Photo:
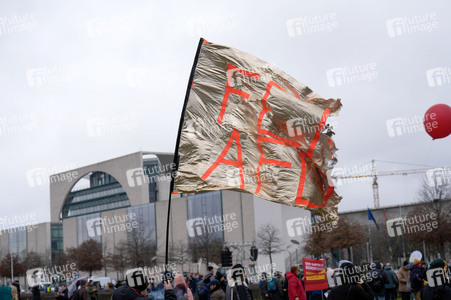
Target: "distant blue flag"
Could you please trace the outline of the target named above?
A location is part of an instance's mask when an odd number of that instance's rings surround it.
[[[380,229],[372,213],[368,207],[368,219],[374,221],[375,224],[378,230],[380,230]]]

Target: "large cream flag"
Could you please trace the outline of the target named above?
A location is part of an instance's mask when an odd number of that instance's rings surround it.
[[[253,56],[233,48],[215,44],[201,39],[191,74],[182,116],[178,142],[178,166],[174,183],[174,190],[184,193],[192,193],[217,190],[233,190],[249,192],[261,198],[278,203],[306,208],[317,214],[336,220],[337,207],[341,198],[335,193],[330,174],[336,161],[334,153],[337,149],[326,127],[328,117],[337,114],[341,106],[340,100],[322,98],[306,86],[277,68]]]

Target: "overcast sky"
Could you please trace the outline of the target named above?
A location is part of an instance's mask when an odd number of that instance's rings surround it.
[[[326,98],[341,98],[343,105],[340,116],[334,119],[338,163],[349,175],[355,167],[368,170],[371,159],[415,164],[419,166],[377,162],[377,170],[393,170],[426,167],[451,166],[451,137],[433,141],[422,129],[421,119],[428,108],[437,103],[451,104],[451,55],[451,3],[444,1],[322,1],[212,1],[165,1],[21,1],[3,1],[0,5],[0,100],[1,217],[35,213],[39,222],[50,221],[49,184],[40,182],[36,172],[50,172],[79,167],[141,150],[173,152],[179,119],[191,67],[199,38],[240,49],[275,65]],[[379,181],[381,206],[412,202],[423,174],[417,175],[380,177]],[[371,181],[338,185],[337,191],[343,198],[338,210],[343,211],[373,207]],[[404,128],[391,120],[404,117],[409,123]],[[353,81],[349,72],[357,72]]]

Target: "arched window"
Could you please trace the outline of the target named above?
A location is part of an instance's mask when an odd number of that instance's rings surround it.
[[[61,215],[63,219],[76,216],[85,215],[108,210],[121,208],[130,206],[130,202],[124,189],[121,185],[115,178],[108,174],[103,172],[91,172],[80,178],[66,197]]]

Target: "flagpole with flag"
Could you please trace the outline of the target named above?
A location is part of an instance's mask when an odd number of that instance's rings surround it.
[[[172,165],[170,187],[168,203],[167,221],[166,232],[165,255],[165,277],[167,273],[167,268],[169,260],[168,254],[169,248],[169,235],[170,219],[171,209],[172,195],[174,191],[174,184],[175,172],[177,171],[178,167],[179,160],[178,151],[180,143],[180,137],[184,121],[184,117],[189,97],[195,71],[198,60],[201,47],[205,39],[201,38],[198,43],[198,46],[188,82],[187,89],[182,110],[180,119],[179,126],[175,148],[174,155],[173,163]]]
[[[337,161],[334,155],[337,149],[332,138],[333,133],[327,122],[329,116],[336,116],[341,108],[340,100],[322,98],[308,87],[279,69],[251,55],[233,48],[208,42],[201,38],[199,42],[188,84],[178,130],[169,194],[165,260],[168,265],[170,210],[173,193],[195,193],[222,190],[231,190],[250,193],[265,200],[306,209],[323,216],[329,221],[336,221],[338,217],[337,210],[341,197],[336,194],[331,177],[332,170]]]

